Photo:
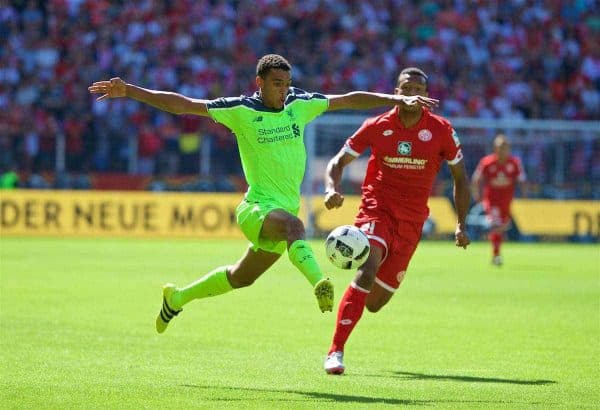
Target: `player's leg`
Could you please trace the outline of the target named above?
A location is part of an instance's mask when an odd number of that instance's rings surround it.
[[[261,239],[274,242],[283,241],[287,242],[288,256],[293,265],[303,274],[313,287],[321,311],[331,311],[333,308],[333,285],[328,279],[324,278],[323,274],[317,262],[311,247],[309,243],[305,240],[305,231],[303,223],[300,219],[286,211],[281,209],[274,209],[267,214],[264,220],[260,234]]]
[[[396,291],[400,286],[406,274],[411,259],[419,243],[422,231],[422,225],[415,222],[400,221],[398,224],[395,240],[390,250],[390,254],[383,265],[378,270],[374,285],[366,301],[366,306],[369,311],[373,313],[378,312],[389,302]]]
[[[488,235],[492,248],[492,264],[499,266],[502,262],[500,253],[500,249],[502,244],[504,231],[504,227],[502,221],[500,210],[499,208],[494,206],[490,206],[486,211],[486,213],[490,227],[490,230]]]
[[[342,374],[345,368],[343,361],[344,346],[354,328],[360,319],[364,310],[365,304],[370,291],[374,284],[375,278],[378,268],[385,256],[385,247],[379,242],[371,241],[371,248],[369,256],[363,265],[358,269],[355,277],[346,290],[339,304],[338,309],[335,329],[331,346],[324,364],[325,371],[330,374]]]
[[[369,256],[363,265],[358,269],[354,279],[344,293],[338,307],[337,318],[332,342],[324,366],[327,373],[332,374],[342,374],[345,368],[343,362],[344,347],[351,333],[362,316],[368,295],[374,283],[378,271],[388,255],[388,241],[393,238],[389,223],[385,223],[385,218],[365,215],[358,217],[362,219],[357,225],[369,237],[371,248]]]
[[[172,318],[178,315],[184,305],[195,299],[200,299],[224,294],[234,289],[249,286],[263,273],[279,259],[280,254],[249,248],[245,253],[233,266],[222,266],[213,270],[194,282],[183,288],[178,289],[172,284],[166,284],[163,288],[163,305],[156,320],[156,328],[159,333],[163,333]]]
[[[506,232],[510,229],[511,225],[510,209],[506,207],[500,207],[500,218],[501,224],[498,229],[500,233],[498,244],[498,255],[493,261],[496,266],[500,266],[503,264],[503,260],[501,248],[502,248],[502,244],[505,238]]]
[[[490,231],[489,235],[489,239],[492,245],[492,264],[498,266],[502,265],[502,257],[500,253],[501,247],[503,240],[503,232],[497,228]]]
[[[175,308],[181,308],[186,304],[193,300],[214,296],[228,292],[231,290],[249,286],[272,265],[278,260],[281,255],[276,253],[267,252],[263,250],[253,250],[250,246],[243,256],[234,265],[220,267],[207,274],[198,280],[183,288],[177,290],[172,299]]]
[[[301,220],[295,216],[281,209],[275,209],[268,214],[265,218],[261,233],[261,238],[267,239],[273,241],[285,241],[287,244],[289,260],[299,269],[310,283],[314,286],[319,280],[323,279],[323,274],[317,263],[309,243],[305,241],[305,231],[304,226]]]
[[[391,300],[396,290],[380,282],[376,282],[372,288],[367,298],[366,303],[366,308],[372,313],[376,313]],[[403,278],[406,271],[401,272]]]
[[[394,224],[382,222],[371,222],[368,226],[371,232],[366,232],[372,244],[370,258],[374,254],[373,266],[368,264],[369,260],[360,268],[355,280],[347,290],[340,303],[334,339],[325,363],[325,370],[331,374],[340,374],[344,372],[343,357],[344,347],[351,333],[360,319],[365,306],[372,312],[376,312],[387,304],[402,281],[411,258],[415,250],[421,235],[422,225],[409,222],[395,222],[399,227],[398,231],[389,229]]]

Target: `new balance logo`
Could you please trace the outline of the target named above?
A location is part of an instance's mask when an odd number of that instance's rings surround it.
[[[262,122],[263,120],[263,116],[258,116],[254,118],[252,122]]]

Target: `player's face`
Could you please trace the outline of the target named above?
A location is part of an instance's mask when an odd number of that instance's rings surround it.
[[[395,94],[399,95],[400,94],[408,96],[413,96],[417,95],[424,96],[428,96],[426,79],[419,75],[402,75],[399,80],[398,86],[395,90]],[[406,112],[419,112],[422,108],[419,104],[411,105],[407,105],[401,102],[400,109]]]
[[[256,83],[259,89],[265,106],[276,109],[282,109],[290,86],[291,86],[291,72],[279,69],[271,69],[263,78],[259,76],[256,77]]]
[[[505,160],[509,157],[510,153],[510,144],[507,142],[502,142],[502,143],[495,145],[495,151],[497,156],[500,161],[504,161]]]

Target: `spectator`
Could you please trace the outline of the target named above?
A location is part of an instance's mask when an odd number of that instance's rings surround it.
[[[431,94],[442,100],[440,115],[477,117],[600,120],[600,43],[599,2],[591,0],[572,2],[536,2],[509,0],[499,3],[451,1],[418,3],[395,0],[334,1],[322,0],[295,2],[284,0],[242,2],[231,0],[133,0],[125,2],[48,0],[11,2],[0,0],[0,35],[3,40],[0,57],[0,123],[7,117],[9,124],[1,146],[22,147],[22,139],[29,138],[26,154],[44,159],[41,165],[44,171],[52,169],[51,127],[66,135],[75,156],[68,165],[75,171],[87,163],[93,171],[127,171],[126,160],[132,136],[140,137],[140,125],[127,119],[141,108],[134,103],[94,104],[84,91],[92,79],[111,74],[111,68],[130,81],[155,89],[170,89],[199,98],[245,94],[254,90],[252,66],[257,57],[273,51],[297,61],[293,79],[304,88],[340,94],[356,87],[388,92],[388,85],[400,66],[418,64],[431,74]],[[174,149],[173,134],[156,110],[143,118],[167,145],[169,169],[198,170],[198,158],[192,166],[189,151],[179,154]],[[188,131],[185,118],[176,118],[171,126],[184,134],[213,135],[207,121]],[[212,150],[226,149],[222,136],[217,136]],[[94,112],[93,119],[67,115],[72,112]],[[12,154],[21,170],[31,166]],[[34,118],[37,125],[33,131],[24,124]],[[98,124],[110,124],[104,135]],[[291,40],[291,35],[304,39],[301,43]]]

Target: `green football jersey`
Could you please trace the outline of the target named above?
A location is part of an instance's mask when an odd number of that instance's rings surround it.
[[[304,126],[328,109],[328,100],[323,94],[311,93],[291,87],[286,98],[283,109],[279,110],[271,109],[264,106],[257,92],[251,97],[245,96],[212,100],[207,104],[210,116],[217,122],[226,126],[236,135],[243,169],[249,187],[245,197],[249,201],[267,201],[274,202],[289,211],[296,211],[300,204],[300,189],[305,170],[306,156],[304,141]]]

